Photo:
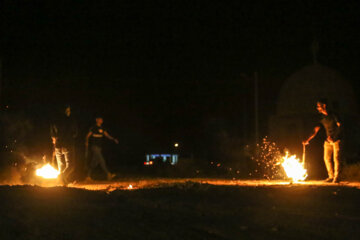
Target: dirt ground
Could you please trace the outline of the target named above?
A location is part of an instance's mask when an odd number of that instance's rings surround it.
[[[360,239],[360,187],[360,183],[326,184],[319,182],[308,182],[297,184],[285,182],[251,181],[238,181],[206,179],[124,179],[111,183],[99,182],[75,184],[68,187],[11,186],[5,185],[0,186],[0,239],[125,239],[293,239]]]

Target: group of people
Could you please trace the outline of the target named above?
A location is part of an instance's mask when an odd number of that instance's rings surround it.
[[[317,126],[315,126],[312,134],[307,139],[303,141],[303,145],[308,145],[310,141],[317,135],[322,125],[326,132],[327,137],[324,143],[324,160],[328,175],[326,182],[331,182],[338,183],[340,180],[342,161],[341,155],[343,146],[343,134],[342,125],[337,114],[328,110],[326,99],[317,100],[316,107],[322,118]],[[71,116],[71,106],[66,106],[63,114],[52,123],[50,132],[53,145],[54,145],[56,159],[63,183],[65,184],[69,183],[69,177],[74,170],[74,161],[73,157],[74,149],[74,141],[78,134],[77,124]],[[87,166],[87,180],[91,180],[91,176],[93,169],[99,165],[105,173],[108,180],[112,180],[116,176],[109,171],[102,153],[102,142],[105,137],[113,141],[118,145],[118,140],[110,135],[103,126],[103,117],[96,117],[95,121],[95,125],[91,127],[85,139]]]
[[[51,139],[54,146],[55,157],[60,174],[60,178],[65,186],[70,182],[70,177],[75,169],[74,153],[75,151],[75,140],[78,134],[78,127],[76,122],[71,115],[71,106],[66,106],[63,113],[51,123],[50,130]],[[99,165],[106,175],[108,180],[112,180],[116,175],[109,171],[102,153],[102,144],[104,137],[108,138],[118,144],[118,140],[110,135],[103,126],[103,118],[99,116],[95,120],[95,125],[91,127],[85,139],[87,170],[87,180],[91,180],[92,171]]]

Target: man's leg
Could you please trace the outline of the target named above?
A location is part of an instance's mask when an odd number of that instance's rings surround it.
[[[66,168],[66,163],[64,161],[63,156],[63,152],[62,148],[55,148],[55,152],[56,158],[57,159],[58,169],[60,173],[59,177],[60,177],[62,184],[66,185],[66,180],[64,176],[64,175]]]
[[[62,148],[62,152],[64,156],[65,162],[65,168],[63,172],[63,173],[66,183],[69,179],[69,177],[73,170],[73,163],[71,158],[69,149],[67,148]]]
[[[91,177],[92,171],[94,167],[93,166],[94,158],[93,160],[94,156],[92,153],[90,160],[89,158],[87,161],[87,174],[86,181],[90,181],[92,180]]]
[[[342,149],[341,148],[341,140],[337,140],[333,145],[334,149],[334,182],[339,182],[339,178],[341,173],[341,163],[342,165],[341,153]]]
[[[100,166],[104,172],[108,175],[109,173],[108,168],[107,168],[105,160],[102,154],[101,149],[100,147],[94,147],[94,155],[96,155],[96,157]]]
[[[87,170],[87,180],[91,180],[92,168],[93,167],[89,164],[91,163],[88,163]]]
[[[93,154],[92,154],[91,158],[92,159],[87,159],[87,164],[86,162],[87,168],[86,166],[87,176],[87,180],[90,180],[91,178],[92,169],[93,169],[92,163],[94,160],[92,158],[93,158]]]
[[[87,168],[87,180],[91,180],[91,176],[93,169],[95,169],[97,166],[99,162],[98,157],[97,151],[95,146],[91,146],[90,150],[90,154],[88,155]]]
[[[55,148],[55,155],[56,159],[59,172],[62,173],[65,167],[64,163],[62,159],[62,153],[60,148]]]
[[[108,169],[100,147],[95,146],[96,155],[98,160],[98,162],[100,165],[103,171],[106,173],[107,177],[108,180],[112,180],[115,176],[115,174],[110,173]]]
[[[326,179],[330,181],[334,178],[333,163],[332,159],[333,149],[333,145],[327,141],[325,141],[324,144],[324,160],[328,174],[328,179]]]

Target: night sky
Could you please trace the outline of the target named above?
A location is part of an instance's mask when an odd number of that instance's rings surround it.
[[[159,1],[26,1],[9,0],[1,2],[1,56],[3,63],[3,75],[1,105],[8,105],[15,111],[24,111],[32,118],[47,118],[62,104],[69,103],[74,106],[74,114],[86,130],[96,114],[103,115],[107,124],[117,136],[131,136],[161,142],[182,141],[187,143],[200,140],[195,136],[204,136],[214,121],[241,137],[251,137],[252,130],[245,134],[241,131],[244,124],[252,128],[253,110],[253,87],[251,79],[245,80],[244,74],[251,77],[256,70],[259,76],[261,134],[265,135],[269,116],[274,113],[279,89],[287,77],[304,66],[312,63],[311,44],[316,37],[320,42],[319,62],[338,71],[355,86],[360,75],[359,62],[360,51],[359,45],[359,1],[177,1],[173,0]],[[357,95],[360,88],[355,88]]]

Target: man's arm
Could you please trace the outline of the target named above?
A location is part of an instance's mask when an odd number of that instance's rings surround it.
[[[340,127],[341,125],[341,121],[339,115],[335,113],[333,113],[335,121],[337,126]]]
[[[76,121],[74,121],[73,126],[73,138],[76,138],[78,135],[78,126]]]
[[[334,133],[334,138],[333,140],[330,136],[328,140],[331,142],[335,140],[334,139],[338,139],[340,135],[341,137],[342,133],[342,125],[341,123],[338,115],[335,115],[335,120],[337,127],[335,134]]]
[[[89,132],[86,136],[85,142],[85,146],[88,147],[89,141],[89,139],[93,133],[91,132],[93,131],[89,131]]]
[[[308,145],[310,141],[311,140],[316,136],[320,129],[320,126],[316,126],[313,131],[313,133],[309,136],[307,140],[303,141],[304,146],[305,145]]]
[[[109,135],[107,131],[104,131],[104,135],[109,139],[113,141],[117,144],[120,142],[115,138],[114,138],[110,135]]]
[[[336,124],[339,128],[341,125],[341,123],[338,119],[338,117],[336,120]]]
[[[50,134],[52,142],[55,146],[56,142],[56,136],[57,134],[56,135],[57,130],[56,132],[56,128],[52,123],[50,126]]]

